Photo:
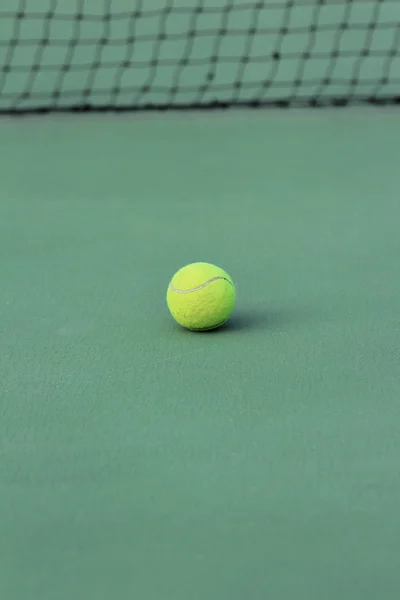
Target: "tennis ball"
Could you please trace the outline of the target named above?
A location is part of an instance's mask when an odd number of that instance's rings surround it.
[[[227,321],[235,307],[236,294],[234,285],[230,276],[220,268],[212,264],[199,262],[187,265],[180,269],[173,277],[169,285],[167,293],[167,303],[170,311],[175,320],[182,326],[193,331],[203,331],[215,329]]]

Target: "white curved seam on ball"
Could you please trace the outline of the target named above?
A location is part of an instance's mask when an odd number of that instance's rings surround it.
[[[170,289],[175,292],[182,294],[190,293],[193,292],[198,291],[202,289],[211,283],[218,280],[222,280],[228,282],[231,286],[231,282],[226,278],[221,276],[217,276],[207,281],[199,286],[187,290],[183,290],[176,288],[171,284],[170,285]]]

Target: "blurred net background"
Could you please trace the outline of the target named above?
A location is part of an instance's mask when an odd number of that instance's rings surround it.
[[[44,110],[188,108],[224,105],[341,105],[355,102],[396,103],[400,98],[400,0],[273,0],[257,1],[233,0],[2,0],[0,7],[0,111],[4,113]]]

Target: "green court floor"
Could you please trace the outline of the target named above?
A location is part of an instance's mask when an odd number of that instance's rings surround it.
[[[398,600],[400,592],[400,324],[400,179],[398,111],[355,110],[336,111],[260,111],[150,117],[28,118],[0,120],[0,598],[12,600]],[[180,266],[196,260],[214,262],[230,272],[236,283],[239,302],[230,324],[215,333],[193,334],[178,328],[169,316],[164,296],[170,278]]]

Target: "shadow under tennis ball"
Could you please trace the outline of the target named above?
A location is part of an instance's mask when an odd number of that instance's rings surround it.
[[[232,332],[241,332],[253,330],[283,330],[300,323],[308,319],[304,310],[276,309],[262,309],[258,308],[256,309],[234,313],[230,319],[223,325],[216,329],[197,333],[201,333],[204,335],[214,335]]]

